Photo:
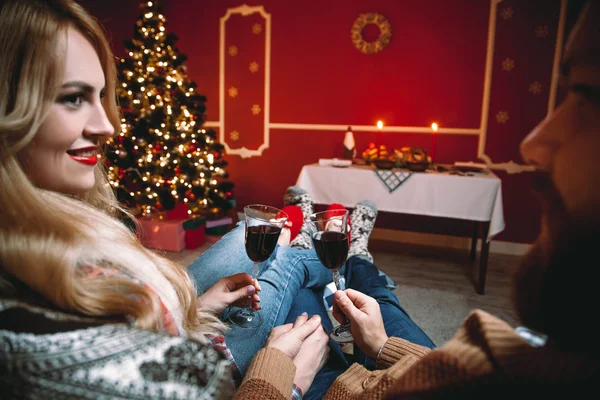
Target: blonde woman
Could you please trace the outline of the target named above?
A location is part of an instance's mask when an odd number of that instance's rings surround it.
[[[82,7],[70,0],[6,0],[0,3],[0,194],[0,384],[3,396],[18,398],[74,397],[79,398],[115,397],[174,398],[230,398],[234,391],[235,365],[222,337],[226,327],[216,316],[228,306],[252,295],[252,306],[259,309],[256,283],[245,272],[220,279],[197,300],[194,285],[183,269],[143,248],[129,230],[114,217],[121,211],[110,188],[100,160],[101,146],[118,130],[119,118],[115,97],[115,64],[101,27]],[[302,328],[269,345],[289,353],[290,342],[300,342],[309,336],[327,342],[318,318],[301,318],[296,323]],[[282,291],[281,296],[295,296]]]

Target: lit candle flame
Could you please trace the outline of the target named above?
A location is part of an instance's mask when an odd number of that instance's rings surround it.
[[[437,132],[438,130],[438,124],[434,122],[434,123],[431,124],[431,127],[434,132]]]
[[[377,124],[378,129],[381,130],[382,130],[383,126],[383,122],[382,121],[378,121]]]

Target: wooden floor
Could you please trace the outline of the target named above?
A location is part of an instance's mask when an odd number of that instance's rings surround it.
[[[444,292],[465,296],[469,309],[479,308],[489,312],[514,326],[518,324],[512,308],[511,297],[511,282],[510,273],[517,267],[521,257],[501,254],[489,253],[488,269],[484,296],[475,293],[475,283],[478,264],[470,261],[470,251],[427,246],[423,246],[394,242],[372,241],[369,246],[379,269],[386,273],[395,283],[429,289],[438,289]]]

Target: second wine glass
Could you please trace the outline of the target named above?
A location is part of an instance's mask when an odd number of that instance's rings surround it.
[[[245,224],[245,247],[247,255],[254,263],[251,273],[252,279],[257,279],[260,269],[260,263],[265,261],[270,257],[274,250],[278,241],[282,228],[287,220],[288,216],[285,212],[277,208],[266,205],[259,204],[244,206]],[[243,308],[229,314],[229,320],[234,324],[241,327],[254,328],[261,325],[262,319],[259,313],[254,312],[251,306],[251,301],[249,298],[249,305]]]
[[[339,271],[344,264],[347,258],[349,248],[348,231],[348,211],[344,209],[338,209],[314,213],[308,216],[306,222],[317,254],[322,264],[327,268],[333,271],[333,278],[337,290],[345,290]],[[338,326],[331,331],[330,336],[336,343],[348,343],[354,340],[350,330],[350,322],[346,316],[343,324]]]

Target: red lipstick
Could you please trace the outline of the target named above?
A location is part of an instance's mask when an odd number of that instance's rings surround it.
[[[72,159],[76,161],[86,165],[93,166],[98,162],[98,155],[96,154],[97,148],[95,147],[88,147],[84,148],[72,150],[68,150],[67,153]]]

